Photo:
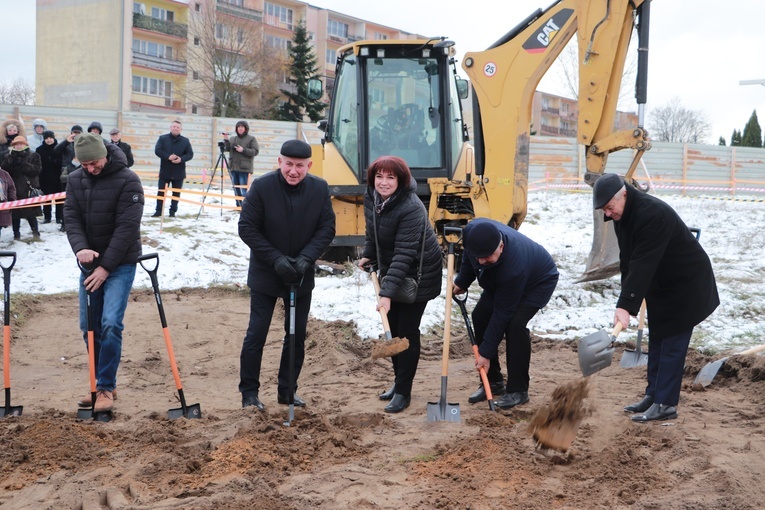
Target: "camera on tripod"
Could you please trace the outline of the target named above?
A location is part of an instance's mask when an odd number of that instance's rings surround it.
[[[225,142],[223,141],[219,141],[218,144],[219,150],[220,148],[221,153],[224,152],[225,148]]]

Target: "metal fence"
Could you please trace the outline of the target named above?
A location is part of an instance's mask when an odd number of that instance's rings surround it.
[[[144,176],[154,174],[158,169],[158,158],[153,154],[157,137],[168,132],[170,123],[177,118],[183,123],[183,135],[191,140],[195,156],[186,166],[190,179],[209,177],[220,154],[217,143],[222,140],[221,132],[233,133],[235,124],[238,119],[142,112],[129,112],[53,107],[0,105],[0,118],[21,118],[29,131],[35,118],[43,118],[61,141],[68,133],[72,125],[79,124],[86,130],[91,121],[101,122],[106,139],[111,128],[119,127],[123,140],[132,146],[135,159],[134,169]],[[656,143],[645,155],[635,175],[641,180],[650,178],[655,191],[690,194],[742,194],[765,193],[765,149],[707,145]],[[583,177],[586,170],[584,148],[572,137],[532,136],[530,142],[529,188],[548,188],[573,189],[584,187]],[[260,155],[254,159],[255,173],[260,174],[273,169],[282,143],[290,138],[305,138],[311,144],[319,143],[322,133],[314,124],[246,119],[260,146]],[[608,172],[624,173],[633,161],[631,151],[620,151],[609,155]]]

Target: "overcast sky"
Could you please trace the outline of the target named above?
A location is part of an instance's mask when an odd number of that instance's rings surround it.
[[[758,85],[740,86],[739,80],[765,79],[765,31],[761,28],[765,15],[765,0],[737,0],[726,2],[715,0],[654,0],[652,4],[649,66],[648,109],[664,106],[674,97],[679,97],[684,107],[704,113],[712,128],[708,142],[716,143],[720,135],[729,141],[733,129],[743,129],[753,110],[757,109],[761,125],[765,125],[765,87]],[[464,52],[484,50],[538,7],[545,8],[551,4],[551,0],[433,0],[429,1],[389,0],[382,2],[360,2],[356,0],[312,0],[311,4],[415,33],[432,36],[446,36],[457,43],[458,59]],[[0,63],[0,82],[10,82],[20,76],[33,83],[35,70],[35,0],[0,0],[0,13],[6,50]],[[539,86],[541,91],[566,95],[553,69]],[[72,35],[76,39],[77,27],[68,27]]]

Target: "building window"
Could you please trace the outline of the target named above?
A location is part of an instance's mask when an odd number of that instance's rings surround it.
[[[220,23],[216,23],[215,28],[215,35],[216,39],[223,40],[228,38],[230,30],[228,26]]]
[[[200,37],[194,37],[194,41],[193,42],[194,46],[199,46],[201,45],[201,41]]]
[[[145,4],[138,2],[134,2],[133,5],[133,12],[139,14],[145,15],[146,10],[145,5]]]
[[[375,39],[378,40],[387,40],[388,38],[387,34],[377,33],[375,35]]]
[[[197,12],[201,12],[201,4],[198,2],[196,2],[195,5],[195,11]]]
[[[266,44],[271,47],[279,49],[284,51],[288,51],[291,47],[291,41],[287,39],[282,38],[270,35],[266,35]]]
[[[196,105],[192,105],[191,109],[191,113],[193,114],[197,114],[197,107]]]
[[[153,7],[152,6],[151,17],[165,21],[174,21],[174,12],[169,10]]]
[[[347,38],[348,34],[348,26],[347,24],[332,20],[328,20],[328,34],[343,38]]]
[[[337,59],[336,54],[336,50],[331,49],[327,49],[326,52],[326,56],[325,60],[327,64],[335,65]]]
[[[158,79],[133,75],[132,80],[132,88],[133,92],[157,96],[168,97],[172,97],[172,82]]]
[[[198,80],[200,79],[198,71],[193,71],[193,78],[194,80]]]
[[[138,39],[134,39],[132,45],[133,51],[137,53],[157,57],[171,59],[173,58],[173,47],[158,43]]]
[[[264,6],[265,16],[265,22],[270,25],[275,26],[285,25],[289,30],[293,30],[293,10],[285,7],[266,2]]]

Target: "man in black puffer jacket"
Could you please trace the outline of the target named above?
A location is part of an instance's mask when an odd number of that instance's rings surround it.
[[[291,140],[283,143],[278,160],[279,168],[253,181],[244,201],[238,226],[240,237],[251,249],[247,284],[250,288],[251,306],[249,325],[243,343],[240,359],[240,389],[243,407],[253,406],[263,411],[264,407],[259,398],[259,379],[263,350],[277,298],[284,299],[285,317],[285,334],[289,333],[288,295],[290,286],[296,285],[295,350],[294,378],[291,386],[296,389],[304,357],[304,343],[314,281],[314,264],[335,236],[335,218],[326,181],[308,174],[311,163],[311,146],[301,140]],[[278,404],[289,404],[289,358],[288,339],[285,335],[278,375]],[[304,406],[305,402],[293,393],[294,405]]]
[[[97,387],[98,392],[94,410],[100,412],[111,410],[118,368],[121,355],[123,319],[136,270],[136,263],[141,253],[140,226],[144,202],[143,190],[139,177],[127,167],[126,157],[118,147],[112,144],[105,145],[100,136],[89,133],[78,136],[74,143],[75,155],[83,167],[68,175],[64,213],[68,241],[80,264],[89,272],[81,275],[79,291],[80,309],[80,327],[87,342],[87,293],[91,295],[92,323],[94,328]],[[79,401],[80,406],[89,407],[92,403],[89,396]]]

